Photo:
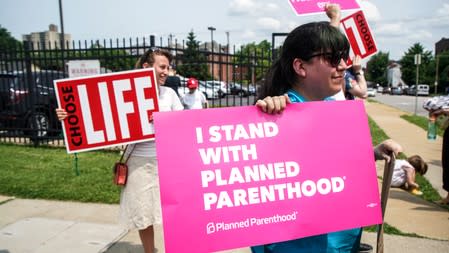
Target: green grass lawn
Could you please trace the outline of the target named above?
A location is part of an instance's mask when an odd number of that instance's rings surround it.
[[[4,144],[0,144],[0,164],[2,164],[0,179],[0,194],[5,195],[31,199],[36,198],[40,199],[63,200],[86,202],[113,203],[118,203],[119,199],[119,188],[112,183],[112,166],[120,157],[118,152],[106,151],[86,152],[78,154],[78,165],[79,175],[77,175],[74,165],[74,155],[68,155],[65,148],[47,148],[41,147],[37,148],[19,145]]]
[[[401,118],[405,119],[407,121],[420,127],[426,131],[427,131],[428,125],[428,118],[426,117],[415,115],[408,115],[404,114],[406,115],[401,115]],[[437,136],[438,134],[441,138],[443,135],[444,130],[439,127],[437,127]]]

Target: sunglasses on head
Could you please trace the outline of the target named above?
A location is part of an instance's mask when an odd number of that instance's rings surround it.
[[[161,51],[161,49],[157,47],[150,47],[145,53],[143,56],[144,59],[147,59],[150,55],[151,54],[154,52]]]
[[[339,51],[337,52],[328,52],[316,53],[311,55],[306,59],[308,60],[314,57],[318,57],[318,56],[322,57],[333,67],[337,67],[340,63],[342,59],[343,59],[346,63],[349,57],[349,52],[347,51]]]
[[[150,47],[148,51],[153,52],[159,51],[162,50],[158,47]]]

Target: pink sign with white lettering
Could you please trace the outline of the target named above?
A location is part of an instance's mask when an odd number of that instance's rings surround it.
[[[281,115],[267,115],[254,106],[156,113],[154,117],[163,217],[165,248],[166,252],[210,252],[287,240],[351,228],[382,223],[378,185],[369,128],[363,101],[335,101],[331,102],[312,102],[289,105]]]
[[[329,3],[335,3],[340,5],[341,10],[344,10],[359,9],[360,7],[356,0],[334,0],[330,1],[318,0],[288,0],[288,1],[293,9],[297,15],[314,14],[318,13],[322,13],[324,10],[325,5]]]

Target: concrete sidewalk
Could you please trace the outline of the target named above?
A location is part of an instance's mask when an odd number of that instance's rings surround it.
[[[442,189],[442,166],[441,162],[442,150],[442,138],[438,136],[436,140],[431,141],[427,140],[427,132],[421,128],[399,117],[402,115],[411,115],[411,114],[383,104],[365,102],[367,113],[388,136],[398,142],[404,149],[404,153],[409,156],[417,154],[421,156],[429,165],[429,169],[425,176],[433,186],[439,192],[441,196],[446,196],[447,192]]]
[[[0,253],[23,253],[27,252],[40,253],[78,252],[89,253],[103,252],[112,253],[144,253],[137,231],[125,231],[117,225],[118,205],[95,204],[40,200],[16,199],[0,195],[0,243]],[[427,202],[400,189],[391,189],[386,211],[385,222],[407,233],[414,233],[426,237],[426,239],[411,237],[384,235],[385,253],[420,253],[424,252],[443,253],[449,252],[449,211],[435,204]],[[393,108],[377,103],[366,102],[366,108],[368,113],[375,122],[393,139],[400,143],[404,148],[404,152],[408,155],[419,154],[431,165],[427,176],[430,182],[443,194],[441,187],[441,139],[431,142],[427,141],[425,131],[398,117],[405,113]],[[157,225],[156,230],[156,246],[159,253],[164,252],[162,228]],[[376,245],[376,235],[372,233],[364,233],[362,241],[372,245]],[[229,253],[250,253],[249,247],[225,252]],[[383,162],[377,162],[378,175],[383,176]]]
[[[378,103],[373,103],[365,102],[366,108],[368,114],[384,131],[388,136],[398,142],[403,148],[405,154],[409,156],[416,154],[420,155],[429,165],[429,169],[425,176],[442,197],[447,194],[442,188],[442,177],[441,156],[442,140],[438,136],[436,141],[428,141],[426,135],[426,131],[408,122],[400,117],[406,113],[392,107]],[[385,222],[399,229],[404,232],[413,233],[431,238],[436,238],[445,240],[449,240],[449,212],[445,209],[433,203],[429,203],[400,189],[392,188],[390,194],[385,216]],[[383,168],[378,161],[378,175],[383,176]]]

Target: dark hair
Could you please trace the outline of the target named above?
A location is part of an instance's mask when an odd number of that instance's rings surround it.
[[[289,33],[282,46],[279,59],[273,64],[268,72],[259,94],[259,100],[269,96],[276,96],[284,94],[297,82],[297,76],[292,66],[295,58],[299,58],[306,61],[310,59],[312,54],[319,52],[332,52],[330,53],[344,52],[349,53],[349,43],[345,36],[336,28],[330,25],[329,22],[312,22],[299,26]]]
[[[169,61],[169,63],[173,61],[172,60],[173,56],[172,55],[168,50],[162,49],[156,47],[152,47],[146,51],[137,61],[135,65],[135,68],[138,69],[143,68],[143,64],[146,63],[152,66],[153,65],[155,61],[154,56],[157,55],[165,56]]]
[[[418,155],[414,155],[410,157],[406,160],[415,168],[415,172],[421,174],[419,175],[424,175],[427,171],[428,170],[428,166],[426,162]]]

